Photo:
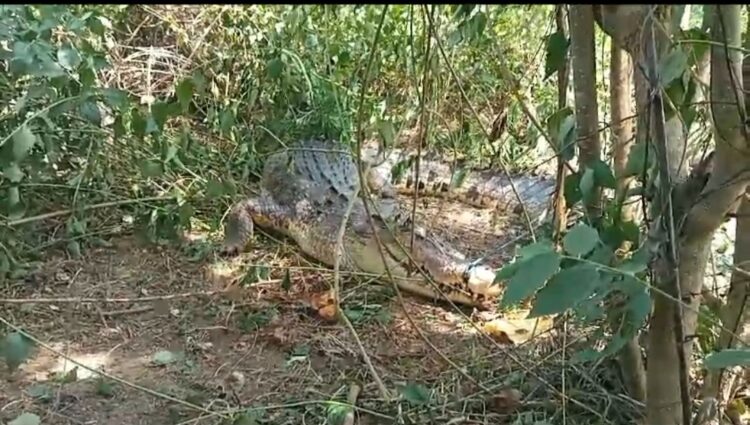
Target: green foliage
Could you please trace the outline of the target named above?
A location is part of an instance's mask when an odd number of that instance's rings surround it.
[[[704,366],[709,369],[717,369],[737,366],[744,367],[750,366],[750,350],[746,348],[739,348],[737,349],[727,349],[717,352],[709,354],[704,361]]]
[[[413,405],[418,406],[422,406],[426,405],[430,403],[431,395],[431,391],[427,388],[420,384],[411,383],[406,385],[399,388],[399,391],[404,400]]]
[[[560,69],[565,62],[570,43],[570,39],[564,36],[564,34],[558,31],[550,35],[547,40],[545,63],[545,70],[544,79],[548,78]]]
[[[41,419],[38,415],[31,413],[23,413],[8,423],[11,425],[37,425],[41,424]]]
[[[567,233],[563,240],[563,245],[566,252],[573,256],[584,256],[591,252],[596,247],[599,242],[599,236],[597,230],[583,223],[577,225]]]
[[[676,47],[664,56],[661,58],[658,69],[660,87],[666,88],[675,80],[680,77],[687,70],[688,60],[688,56],[680,47]]]
[[[0,59],[7,72],[0,76],[4,103],[10,106],[2,112],[0,148],[0,213],[10,220],[24,219],[51,211],[73,209],[70,219],[86,225],[69,227],[49,242],[44,229],[54,222],[30,220],[34,224],[0,229],[0,238],[9,252],[0,252],[0,278],[25,270],[27,257],[41,244],[63,246],[74,258],[84,254],[107,215],[131,216],[138,235],[151,242],[166,243],[197,226],[216,228],[223,211],[245,183],[257,177],[268,152],[302,137],[334,137],[352,143],[366,61],[382,7],[325,5],[230,7],[208,5],[193,17],[199,22],[186,27],[165,8],[162,21],[134,5],[8,5],[0,7],[0,33],[3,43]],[[525,45],[529,40],[545,43],[544,26],[532,25],[550,14],[550,6],[507,5],[501,8],[478,5],[442,6],[394,5],[389,7],[363,104],[366,136],[379,136],[387,147],[397,142],[397,130],[414,126],[420,111],[421,78],[427,66],[432,72],[431,97],[435,113],[428,142],[438,149],[458,149],[472,161],[486,159],[486,135],[473,118],[462,92],[482,114],[496,114],[494,93],[503,93],[510,83],[502,80],[497,63],[485,58],[501,55],[512,70],[523,70],[521,83],[539,94],[537,109],[543,115],[554,108],[554,87],[544,79],[542,66]],[[510,144],[505,137],[495,143],[493,157],[515,165],[539,135],[513,102],[507,110]],[[427,12],[431,13],[440,43],[462,87],[457,86],[435,44],[431,59],[425,63]],[[141,47],[163,39],[170,56],[182,62],[167,69],[157,44],[145,57],[132,54]],[[565,115],[560,137],[570,142],[570,117]],[[85,205],[113,203],[118,207],[82,212]],[[464,173],[459,171],[454,178],[458,185]],[[162,199],[136,203],[138,198]]]
[[[17,332],[13,332],[5,335],[3,339],[0,342],[0,357],[4,358],[6,364],[9,370],[13,371],[26,361],[31,354],[34,347],[34,344],[22,334]]]

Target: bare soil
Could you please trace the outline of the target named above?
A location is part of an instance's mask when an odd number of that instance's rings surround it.
[[[128,234],[111,239],[111,246],[87,249],[81,259],[71,259],[62,253],[53,253],[36,272],[6,290],[5,298],[27,299],[29,303],[0,303],[0,315],[41,342],[20,370],[0,372],[0,423],[8,423],[24,411],[40,415],[43,424],[231,424],[231,413],[246,410],[243,424],[333,424],[334,401],[345,402],[352,385],[360,388],[355,415],[359,424],[422,423],[449,424],[558,423],[561,406],[561,335],[536,338],[514,345],[506,338],[491,338],[479,334],[482,318],[465,309],[461,310],[406,295],[403,310],[390,287],[347,275],[341,303],[379,377],[395,397],[391,402],[384,401],[357,342],[344,323],[323,319],[311,305],[332,284],[332,273],[300,256],[294,246],[259,233],[250,251],[230,261],[215,256],[216,242],[201,234],[179,246],[155,246]],[[484,255],[497,267],[512,254],[513,244],[501,248],[522,233],[511,225],[490,226],[488,212],[429,201],[424,216],[471,256]],[[606,397],[601,378],[581,372]],[[583,410],[569,400],[566,409]],[[481,394],[477,381],[492,392]],[[569,370],[568,386],[578,372]],[[106,373],[103,378],[85,367]]]

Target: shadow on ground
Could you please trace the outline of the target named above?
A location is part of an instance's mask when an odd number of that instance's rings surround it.
[[[562,339],[553,333],[516,346],[480,335],[472,312],[406,296],[406,311],[422,332],[417,332],[388,287],[359,278],[347,277],[342,305],[381,380],[398,398],[388,404],[382,399],[354,337],[343,324],[324,320],[309,305],[316,295],[327,289],[333,274],[297,255],[293,246],[258,235],[259,245],[240,257],[226,262],[215,257],[213,245],[198,238],[181,248],[149,246],[128,235],[113,240],[111,247],[90,249],[82,260],[52,257],[36,272],[11,288],[13,299],[29,299],[29,303],[0,305],[0,314],[52,348],[37,347],[28,362],[15,372],[0,372],[0,420],[7,422],[23,412],[35,412],[45,424],[229,424],[215,413],[250,408],[257,420],[245,424],[321,424],[337,410],[334,401],[345,401],[352,384],[360,387],[357,415],[359,424],[411,423],[461,424],[498,423],[558,423],[562,405]],[[565,402],[568,415],[577,412],[585,419],[576,423],[617,423],[634,411],[606,367],[599,372],[571,366],[566,370],[568,386],[565,391],[576,400]],[[473,237],[474,244],[469,250],[479,252],[517,233],[499,229],[493,236]],[[479,226],[453,226],[454,241],[467,238]],[[101,378],[58,354],[120,379]],[[487,396],[473,379],[492,391]],[[150,302],[135,301],[150,296]]]

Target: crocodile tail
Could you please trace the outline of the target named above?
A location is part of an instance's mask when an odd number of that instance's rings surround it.
[[[419,165],[419,194],[460,201],[473,206],[520,213],[519,197],[531,219],[537,221],[546,216],[555,188],[555,178],[526,174],[514,175],[509,178],[499,170],[473,170],[468,168],[454,167],[441,161],[422,159]],[[416,188],[414,171],[416,164],[413,157],[405,159],[391,160],[379,165],[375,171],[381,180],[387,179],[397,192],[404,194],[413,194]]]

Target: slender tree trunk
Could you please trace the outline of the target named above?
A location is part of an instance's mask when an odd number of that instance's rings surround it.
[[[735,249],[733,263],[735,268],[732,273],[726,305],[721,306],[720,315],[722,327],[719,334],[716,349],[721,350],[733,347],[736,343],[735,335],[742,335],[750,317],[750,309],[748,305],[748,298],[750,294],[750,202],[748,192],[739,203],[739,208],[737,212],[735,240]],[[701,394],[705,402],[710,402],[711,398],[722,401],[721,394],[722,377],[726,374],[723,369],[712,369],[707,371]],[[745,58],[742,68],[744,86],[750,85],[750,60]],[[745,38],[745,49],[750,45],[750,21],[748,21]],[[747,112],[750,98],[745,87],[745,107]]]
[[[564,159],[558,156],[557,164],[556,187],[556,192],[554,203],[554,219],[553,223],[555,236],[555,240],[559,240],[566,226],[567,212],[567,208],[564,189],[567,172]],[[569,75],[568,61],[564,60],[557,72],[558,80],[558,110],[564,109],[567,105],[567,95]],[[564,36],[568,36],[567,24],[565,17],[565,6],[559,3],[556,7],[556,22],[558,31]]]
[[[723,45],[725,41],[730,46],[740,47],[740,6],[723,5],[711,7],[715,14],[712,22],[721,24],[712,26],[712,38],[716,42],[711,49],[711,98],[717,143],[715,167],[698,199],[694,203],[685,205],[686,215],[680,215],[680,207],[674,211],[677,224],[685,217],[684,224],[676,229],[676,268],[666,267],[657,273],[657,287],[669,293],[669,288],[678,286],[682,301],[688,306],[677,311],[678,303],[660,294],[655,295],[653,316],[649,333],[649,351],[647,419],[649,424],[682,424],[689,420],[685,412],[689,412],[689,397],[685,397],[684,382],[687,371],[681,360],[691,358],[693,339],[686,337],[695,334],[701,289],[713,234],[733,204],[745,190],[747,183],[746,178],[742,178],[743,170],[749,165],[744,125],[740,117],[744,115],[744,101],[737,103],[737,99],[742,99],[741,82],[741,56],[738,51],[725,49]],[[677,186],[673,204],[691,202],[687,187]],[[666,158],[677,158],[680,146],[668,145],[678,140],[667,134]],[[686,338],[677,342],[682,350],[675,350],[672,342],[677,339],[677,332]],[[679,173],[680,169],[668,163],[668,173]],[[682,315],[682,324],[674,321]],[[668,251],[662,250],[662,255],[668,257]],[[676,389],[684,388],[682,394]]]
[[[633,71],[632,62],[628,53],[621,48],[617,40],[612,41],[610,72],[610,89],[612,118],[613,164],[614,172],[617,177],[616,199],[621,202],[625,200],[632,178],[624,177],[628,156],[635,137],[633,101]],[[623,347],[619,354],[619,361],[622,375],[630,396],[639,401],[645,402],[646,396],[646,376],[641,349],[638,339],[634,336]],[[636,204],[622,206],[622,221],[633,221],[633,210]],[[630,251],[626,246],[624,251]]]
[[[618,200],[624,200],[626,193],[630,186],[632,177],[624,177],[628,156],[633,143],[635,135],[633,99],[633,69],[632,62],[626,51],[622,49],[617,40],[612,40],[610,75],[610,87],[613,141],[613,166],[617,182],[616,191]],[[628,221],[633,219],[632,205],[622,207],[623,220]]]
[[[601,150],[598,129],[598,112],[596,88],[594,30],[594,17],[592,5],[577,5],[570,5],[569,20],[570,24],[572,63],[574,93],[576,112],[576,125],[578,137],[579,154],[581,169],[591,165],[601,157]],[[601,190],[597,190],[590,194],[584,194],[585,205],[591,218],[596,219],[601,215]]]
[[[738,197],[745,191],[747,180],[742,171],[750,166],[744,125],[737,107],[745,109],[739,82],[741,55],[730,47],[740,45],[740,6],[708,6],[715,18],[708,18],[712,24],[711,73],[711,96],[716,142],[715,166],[709,178],[698,174],[688,179],[683,153],[685,149],[684,129],[673,120],[661,124],[660,134],[654,135],[654,119],[650,128],[645,127],[639,119],[637,138],[644,141],[658,137],[662,150],[663,175],[668,185],[660,189],[671,192],[670,183],[677,194],[672,198],[675,202],[676,233],[674,267],[657,269],[653,313],[649,330],[647,390],[647,423],[655,425],[682,424],[689,420],[690,401],[684,384],[688,365],[682,361],[689,361],[692,350],[691,336],[695,333],[700,292],[713,234]],[[643,53],[648,44],[642,45],[640,41],[665,36],[661,31],[671,16],[663,14],[659,32],[649,35],[641,32],[654,30],[655,26],[644,19],[652,14],[649,6],[602,5],[597,7],[597,19],[602,29],[623,45],[639,65],[645,65]],[[636,71],[637,112],[641,117],[650,97],[648,85],[643,83],[641,72]],[[689,305],[677,311],[675,301],[662,295],[661,291],[672,293],[676,287],[683,301]],[[670,235],[661,226],[653,226],[658,241]],[[655,58],[649,58],[652,70],[663,50],[657,49]],[[670,222],[656,208],[655,212],[662,217],[661,223]],[[669,251],[661,248],[660,255],[669,257]],[[670,45],[662,39],[657,44],[664,47]],[[690,202],[695,193],[700,193],[697,200]],[[677,342],[677,332],[685,338]],[[729,49],[724,49],[725,35]],[[643,135],[646,130],[650,133],[648,139]],[[663,120],[664,115],[661,111],[657,116]],[[718,16],[722,25],[715,25]]]

